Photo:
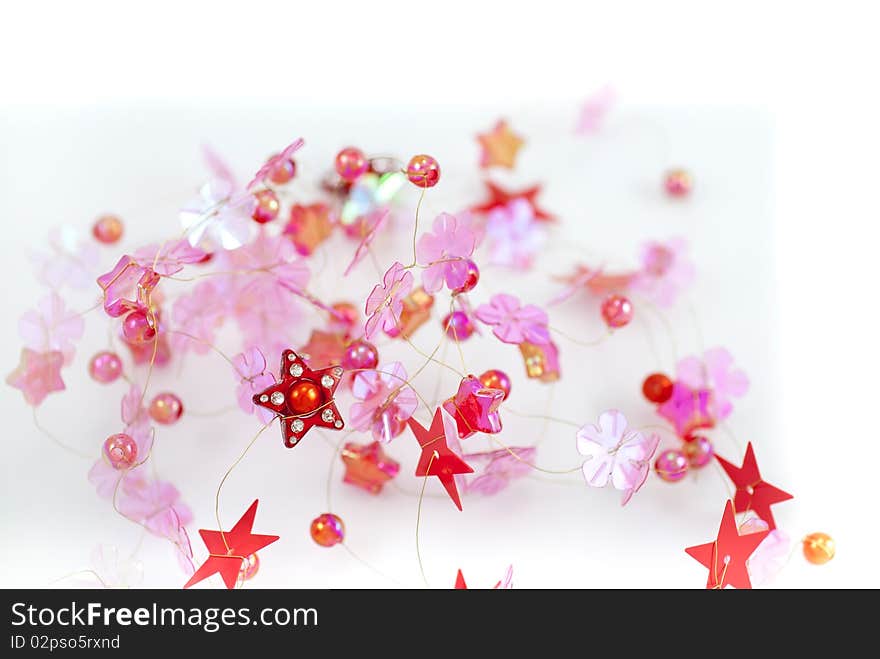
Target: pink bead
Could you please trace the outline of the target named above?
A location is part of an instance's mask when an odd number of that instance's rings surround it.
[[[343,541],[344,537],[344,525],[340,517],[331,513],[324,513],[313,520],[310,527],[310,534],[313,540],[322,547],[330,547]]]
[[[136,310],[129,313],[123,320],[122,326],[124,338],[131,344],[137,345],[152,341],[156,337],[156,332],[145,312],[141,310]]]
[[[111,383],[118,379],[122,373],[122,362],[118,355],[109,351],[102,351],[93,356],[89,364],[89,372],[91,377],[95,380],[102,383]]]
[[[464,262],[467,269],[466,277],[464,281],[460,286],[453,289],[453,294],[459,294],[471,291],[477,284],[479,280],[480,274],[478,266],[474,261],[468,259]]]
[[[683,451],[688,460],[690,467],[697,468],[703,467],[712,460],[714,451],[712,443],[707,437],[699,435],[694,435],[686,438],[683,448]]]
[[[342,367],[346,370],[373,369],[378,363],[379,358],[377,349],[374,345],[361,338],[352,342],[346,349],[342,359]]]
[[[280,204],[277,196],[272,190],[264,189],[253,194],[256,201],[252,214],[252,218],[257,222],[262,224],[274,220],[278,215],[280,208]]]
[[[165,425],[169,425],[174,423],[181,417],[183,410],[183,406],[181,400],[174,393],[160,393],[155,396],[151,402],[149,408],[149,414],[152,419],[158,423]]]
[[[631,303],[626,297],[614,294],[610,294],[603,302],[601,308],[601,313],[606,325],[610,328],[620,328],[625,326],[633,319],[633,308]]]
[[[105,441],[103,445],[103,454],[113,468],[119,470],[123,470],[128,469],[135,465],[137,460],[138,450],[136,442],[130,435],[123,433],[120,433],[109,436]]]
[[[243,582],[249,580],[255,576],[259,570],[260,564],[260,560],[257,553],[254,553],[247,556],[242,562],[240,570],[240,577]]]
[[[347,147],[338,153],[335,160],[335,167],[336,171],[343,180],[351,183],[367,172],[369,165],[363,152],[359,149],[352,147]]]
[[[296,165],[295,161],[291,159],[287,159],[276,164],[270,171],[268,177],[271,182],[277,184],[281,185],[286,183],[293,179],[296,173]]]
[[[114,215],[108,214],[99,217],[93,226],[92,232],[94,237],[100,242],[106,244],[112,244],[117,242],[121,237],[123,233],[123,224],[120,218]]]
[[[666,173],[664,181],[664,187],[668,195],[674,197],[679,198],[687,196],[691,191],[693,187],[693,181],[690,175],[686,170],[680,169],[673,169]]]
[[[436,159],[429,155],[421,154],[412,157],[407,166],[406,173],[409,181],[421,188],[427,188],[435,186],[439,180],[440,176],[440,168]]]
[[[442,325],[447,336],[455,340],[462,341],[470,337],[475,332],[475,327],[469,316],[463,311],[457,310],[447,315],[442,321]]]
[[[686,476],[688,469],[688,460],[682,451],[676,450],[666,450],[660,454],[655,462],[654,467],[655,471],[661,479],[667,482],[675,482],[679,481]]]

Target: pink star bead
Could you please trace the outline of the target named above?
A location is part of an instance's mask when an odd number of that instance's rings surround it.
[[[64,354],[60,351],[51,351],[43,353],[36,352],[27,348],[22,348],[20,365],[8,375],[6,382],[10,385],[21,390],[28,404],[35,407],[41,403],[50,392],[65,390],[65,385],[59,373],[64,361]]]
[[[477,432],[482,432],[492,434],[501,432],[502,426],[498,409],[504,397],[504,390],[487,388],[474,375],[469,375],[461,381],[456,395],[443,403],[443,407],[456,421],[459,437],[463,439],[469,437]]]

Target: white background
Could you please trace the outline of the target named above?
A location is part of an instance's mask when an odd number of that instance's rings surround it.
[[[764,419],[780,439],[768,452],[796,496],[783,517],[795,535],[814,529],[830,532],[839,542],[839,556],[825,569],[808,569],[795,557],[780,583],[793,587],[878,585],[866,562],[877,541],[874,478],[877,451],[874,408],[877,364],[874,252],[878,134],[874,63],[878,60],[869,3],[738,3],[726,6],[703,3],[579,3],[532,3],[334,4],[325,8],[266,3],[228,6],[216,3],[151,4],[137,11],[109,3],[4,8],[0,29],[1,93],[7,119],[31,115],[35,124],[58,112],[55,129],[92,108],[137,108],[135,119],[182,103],[223,120],[248,120],[228,108],[338,105],[356,114],[361,106],[421,106],[420,120],[447,126],[449,109],[469,105],[514,114],[537,106],[568,108],[608,80],[619,89],[627,106],[704,106],[749,106],[774,118],[756,128],[773,137],[772,185],[742,165],[743,204],[765,191],[749,188],[761,180],[776,198],[763,233],[752,218],[728,218],[763,242],[772,230],[775,296],[756,298],[755,305],[725,311],[742,324],[716,340],[732,346],[749,336],[749,323],[778,330],[770,365],[748,364],[750,374],[779,372],[779,384],[754,386],[744,407],[756,411],[738,430],[756,432]],[[459,537],[441,533],[455,511],[439,510],[424,529],[423,552],[431,585],[443,585],[460,565],[477,585],[494,581],[508,562],[515,562],[518,586],[699,586],[703,575],[666,544],[669,531],[648,509],[625,571],[611,493],[586,492],[581,502],[602,501],[605,528],[572,517],[548,495],[550,529],[522,528],[502,545],[470,517]],[[73,520],[103,511],[86,483],[74,497],[67,481],[40,477],[40,454],[31,455],[15,442],[39,440],[6,390],[2,404],[8,428],[6,451],[26,453],[33,478],[24,481],[14,459],[7,459],[4,492],[5,555],[3,583],[40,586],[87,563],[88,545],[79,543],[51,553],[49,544],[76,532]],[[6,188],[6,181],[22,181],[18,163],[5,156],[23,148],[3,148],[4,262],[22,267],[20,252],[57,219],[82,225],[101,200],[124,190],[72,189],[52,164],[58,150],[73,180],[82,182],[90,153],[78,164],[62,134],[56,143],[38,139],[30,163],[32,186]],[[380,585],[384,583],[339,552],[321,553],[299,534],[313,507],[295,505],[295,520],[266,512],[267,529],[292,538],[283,552],[284,566],[265,567],[261,585]],[[416,584],[410,517],[363,534],[371,539],[351,546],[407,583]],[[4,363],[14,362],[17,345],[9,330],[30,298],[24,285],[6,272],[9,306],[4,323]],[[149,152],[142,135],[126,161],[133,177],[156,168],[138,159],[171,162],[194,155]],[[676,530],[682,545],[710,539],[718,516],[701,510],[699,519]],[[80,212],[62,219],[41,215],[36,191],[61,195]],[[274,465],[276,484],[284,474],[273,462],[276,446],[267,441],[244,465]],[[323,506],[320,486],[284,484],[291,501],[314,496],[314,507]],[[208,492],[186,492],[204,526],[212,527]],[[552,541],[559,524],[572,524],[581,545],[556,547]],[[122,523],[93,538],[125,545]],[[737,170],[721,170],[725,189],[736,194]],[[722,316],[704,312],[712,291],[698,301],[707,327]],[[372,519],[369,507],[352,507],[349,520]],[[393,533],[397,554],[390,554],[379,539]],[[324,465],[327,448],[315,442],[311,454]],[[776,299],[775,322],[768,324],[766,302]],[[238,452],[230,442],[219,465]],[[757,440],[759,459],[771,438]],[[174,585],[149,574],[148,584]],[[601,249],[626,258],[628,249]],[[33,511],[27,528],[19,523],[28,510]],[[278,495],[267,485],[266,503]]]

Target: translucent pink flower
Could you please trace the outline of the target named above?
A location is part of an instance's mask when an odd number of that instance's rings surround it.
[[[652,434],[647,436],[636,430],[627,431],[627,422],[625,416],[617,410],[609,410],[601,414],[597,425],[585,425],[577,433],[577,451],[586,458],[582,469],[588,485],[595,487],[605,487],[610,480],[614,488],[624,492],[622,505],[626,504],[645,482],[649,469],[650,462],[659,444],[659,436]]]
[[[98,248],[93,243],[80,240],[75,230],[70,227],[53,228],[48,235],[49,254],[33,253],[31,259],[36,269],[36,275],[39,281],[54,290],[67,285],[81,290],[93,284],[99,257]]]
[[[659,306],[668,307],[674,303],[680,293],[693,282],[695,274],[695,268],[687,258],[687,243],[684,239],[676,238],[665,243],[655,242],[646,243],[642,249],[642,267],[631,282],[632,290],[647,297]]]
[[[19,366],[8,375],[6,381],[9,385],[22,391],[26,401],[30,405],[36,407],[52,392],[65,390],[65,386],[60,374],[60,370],[64,362],[64,355],[61,351],[38,352],[26,348],[22,348]]]
[[[402,386],[407,382],[408,376],[403,364],[399,362],[393,362],[373,370],[363,371],[356,374],[352,384],[352,395],[361,402],[354,403],[351,408],[349,422],[354,429],[362,431],[371,430],[374,440],[386,443],[403,432],[406,421],[413,415],[418,403],[416,393],[408,386]]]
[[[463,477],[466,482],[463,490],[469,493],[473,492],[488,496],[495,494],[504,489],[514,480],[526,476],[531,472],[537,450],[533,447],[511,447],[506,449],[477,453],[466,454],[461,457],[475,469],[476,475]],[[481,472],[477,468],[481,465],[485,465]]]
[[[180,221],[186,232],[186,239],[192,247],[203,246],[210,250],[215,249],[230,250],[238,248],[247,242],[254,224],[251,217],[255,204],[255,198],[247,192],[237,189],[233,181],[222,179],[213,179],[201,186],[199,198],[194,200],[179,211]]]
[[[442,212],[434,220],[431,232],[426,232],[419,238],[416,249],[417,260],[423,265],[427,266],[422,272],[422,285],[427,292],[434,293],[440,290],[445,283],[451,291],[463,285],[468,275],[468,268],[465,260],[472,255],[475,247],[475,236],[471,230],[457,221],[456,217]]]
[[[390,215],[389,209],[385,208],[380,208],[369,213],[364,217],[361,226],[364,228],[365,232],[355,251],[354,255],[351,261],[344,271],[343,276],[347,276],[354,268],[357,264],[361,262],[369,252],[372,243],[385,224]]]
[[[588,97],[581,107],[575,132],[581,135],[597,132],[602,122],[615,100],[615,92],[608,84]]]
[[[527,270],[544,243],[546,236],[535,217],[533,207],[526,199],[516,199],[503,206],[494,209],[489,213],[486,228],[486,235],[488,239],[490,260],[494,264],[504,265]]]
[[[658,413],[672,423],[680,437],[685,437],[697,429],[715,427],[715,405],[713,399],[712,391],[707,389],[692,389],[680,381],[674,381],[672,396],[657,408]]]
[[[254,187],[265,182],[265,180],[276,168],[292,158],[293,154],[297,152],[305,143],[302,138],[298,138],[290,144],[280,153],[270,158],[256,173],[253,178],[245,188],[252,191]]]
[[[215,332],[222,324],[230,298],[228,292],[217,282],[209,280],[196,284],[189,293],[181,296],[174,302],[171,315],[172,329],[169,333],[171,337],[171,346],[176,351],[184,352],[189,349],[198,354],[206,354],[214,342]]]
[[[505,573],[504,577],[500,581],[496,583],[493,589],[513,589],[512,579],[512,575],[513,569],[511,564]]]
[[[776,576],[787,563],[791,555],[792,545],[790,537],[778,528],[770,531],[748,559],[747,565],[752,585],[756,586],[768,583]],[[739,526],[739,531],[741,535],[768,530],[769,525],[752,511],[747,511]]]
[[[389,332],[394,330],[397,325],[403,310],[403,300],[411,291],[413,284],[413,274],[399,262],[395,262],[386,272],[381,283],[376,285],[366,300],[365,311],[367,318],[365,326],[365,339],[370,340],[379,329]]]
[[[143,579],[143,562],[132,558],[122,559],[116,546],[110,545],[98,545],[91,554],[91,568],[98,576],[102,585],[109,588],[130,588],[139,586]]]
[[[206,254],[203,250],[192,246],[186,239],[160,244],[154,244],[141,248],[134,253],[134,260],[143,267],[151,269],[161,276],[168,276],[173,275],[182,270],[185,265],[200,262],[205,258]]]
[[[749,383],[747,375],[741,370],[733,368],[734,359],[724,347],[717,347],[706,351],[701,359],[696,356],[690,356],[683,359],[677,365],[677,378],[692,389],[711,389],[715,410],[716,420],[723,420],[729,416],[733,408],[730,398],[743,396],[748,391]]]
[[[179,501],[180,495],[177,489],[169,482],[127,477],[123,480],[117,500],[117,506],[123,515],[143,525],[153,534],[166,539],[177,539],[179,527],[187,524],[192,521],[192,513],[186,505]]]
[[[458,227],[466,229],[472,233],[474,237],[474,249],[479,248],[486,236],[486,216],[480,213],[475,213],[468,209],[457,212],[456,216]]]
[[[75,350],[74,342],[82,337],[84,329],[84,321],[81,315],[66,308],[64,300],[54,291],[39,301],[37,309],[26,312],[19,320],[19,333],[23,340],[25,346],[39,352],[61,351],[64,355],[64,363],[69,365],[74,356]]]
[[[98,277],[97,281],[104,294],[104,310],[110,317],[118,317],[124,315],[133,310],[150,308],[150,296],[160,279],[159,275],[151,269],[140,265],[134,257],[125,254],[119,260],[112,270]]]
[[[480,305],[474,312],[475,317],[485,324],[492,326],[494,335],[503,342],[511,344],[519,344],[525,342],[542,345],[550,342],[548,326],[548,318],[546,312],[534,305],[521,306],[519,299],[514,296],[506,294],[496,294],[491,298],[489,303]]]
[[[272,411],[253,404],[253,395],[259,393],[276,382],[273,374],[266,372],[267,366],[266,358],[258,348],[252,348],[234,356],[232,360],[235,371],[239,381],[236,392],[239,407],[247,414],[252,414],[256,411],[257,417],[264,423],[268,423],[275,415]]]

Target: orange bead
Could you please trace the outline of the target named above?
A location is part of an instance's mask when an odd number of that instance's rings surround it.
[[[479,376],[479,380],[485,388],[494,389],[501,389],[504,393],[504,400],[508,399],[511,389],[511,381],[507,374],[502,371],[496,369],[492,369],[485,372]]]
[[[149,407],[149,415],[155,421],[164,425],[169,425],[174,423],[181,417],[183,410],[183,406],[179,397],[172,393],[160,393],[153,398]]]
[[[275,192],[269,189],[263,189],[254,193],[255,203],[252,214],[252,218],[257,222],[262,224],[274,220],[278,215],[280,208],[280,202]]]
[[[309,380],[302,380],[293,385],[288,392],[288,400],[289,406],[292,412],[297,415],[304,415],[314,411],[324,402],[324,397],[321,389],[316,383]]]
[[[816,532],[808,535],[803,539],[803,552],[806,559],[811,563],[817,565],[825,564],[833,558],[835,554],[835,542],[828,534],[820,532]]]
[[[673,383],[667,376],[661,373],[655,373],[650,375],[644,380],[642,390],[646,399],[652,403],[661,404],[665,402],[671,398],[673,391]]]
[[[111,244],[115,243],[121,238],[123,231],[123,224],[120,218],[114,215],[108,214],[99,217],[93,226],[92,232],[94,237],[100,242],[107,244]]]
[[[324,547],[330,547],[343,541],[344,537],[344,525],[341,519],[337,515],[330,513],[324,513],[312,521],[310,528],[310,534],[313,540],[318,544]]]

